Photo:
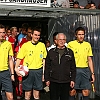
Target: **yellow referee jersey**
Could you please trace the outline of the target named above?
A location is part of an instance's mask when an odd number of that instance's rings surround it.
[[[5,41],[5,39],[0,45],[0,71],[2,71],[7,70],[9,65],[7,64],[9,64],[8,61],[8,56],[13,56],[13,52],[11,43],[9,41]]]
[[[24,59],[23,65],[26,66],[28,66],[29,69],[38,69],[42,67],[43,65],[43,59],[46,58],[47,52],[46,53],[46,48],[44,44],[45,43],[39,42],[35,45],[32,44],[30,40],[29,42],[24,43],[21,48],[17,56],[17,58],[22,59]]]
[[[68,43],[68,48],[70,48],[74,53],[76,63],[76,67],[82,67],[80,68],[88,67],[88,61],[87,57],[89,56],[93,56],[92,51],[92,49],[90,43],[84,41],[81,43],[80,43],[76,40],[72,41]]]

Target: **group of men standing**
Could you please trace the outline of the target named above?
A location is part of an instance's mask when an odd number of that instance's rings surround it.
[[[51,49],[47,52],[44,43],[40,42],[39,41],[41,33],[41,29],[40,29],[36,27],[32,30],[31,36],[31,40],[23,44],[20,49],[17,55],[15,67],[13,61],[12,56],[13,58],[13,52],[12,48],[11,43],[5,40],[4,39],[5,31],[5,27],[2,25],[0,25],[0,65],[0,83],[5,91],[8,100],[14,100],[13,96],[13,92],[12,81],[14,81],[14,74],[15,76],[14,69],[18,76],[22,76],[20,73],[18,68],[20,64],[21,60],[23,60],[23,66],[27,66],[29,70],[29,74],[26,76],[22,78],[22,87],[25,92],[25,100],[30,100],[32,92],[33,94],[34,100],[40,100],[40,96],[39,91],[43,89],[43,86],[42,81],[45,81],[47,86],[49,86],[50,90],[50,100],[66,100],[70,99],[71,100],[75,100],[76,90],[81,88],[83,96],[83,100],[89,100],[89,91],[91,88],[91,82],[95,82],[94,72],[94,68],[92,60],[93,53],[92,55],[92,49],[90,43],[84,41],[85,32],[84,28],[80,27],[79,27],[75,30],[75,34],[76,40],[72,41],[68,43],[67,47],[65,46],[66,40],[66,36],[64,33],[60,33],[56,34],[55,39],[55,47]],[[91,73],[92,80],[90,80],[90,73],[88,72],[92,72]]]

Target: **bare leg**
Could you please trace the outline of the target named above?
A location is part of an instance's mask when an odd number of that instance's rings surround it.
[[[31,91],[25,91],[25,100],[30,100],[31,96]]]
[[[13,93],[9,92],[6,92],[6,94],[7,100],[14,100],[13,97]]]
[[[89,100],[89,96],[90,92],[89,90],[82,90],[83,98],[83,100]]]
[[[77,90],[73,89],[69,91],[71,92],[70,93],[69,100],[75,100],[76,91]]]
[[[39,98],[39,91],[35,90],[33,90],[33,93],[34,99],[38,100]]]

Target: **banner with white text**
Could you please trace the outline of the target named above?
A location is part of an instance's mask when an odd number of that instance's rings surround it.
[[[11,5],[15,6],[13,5],[24,6],[35,6],[46,7],[50,7],[51,0],[0,0],[0,5]]]

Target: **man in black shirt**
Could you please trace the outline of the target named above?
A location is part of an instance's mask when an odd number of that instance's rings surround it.
[[[66,36],[62,33],[58,33],[56,36],[56,43],[57,43],[56,47],[51,49],[48,53],[46,58],[45,67],[45,77],[46,85],[49,86],[50,90],[50,100],[59,100],[60,97],[60,100],[68,100],[69,96],[69,91],[70,87],[72,88],[74,87],[76,72],[76,67],[75,62],[74,55],[72,50],[67,48],[65,45],[66,41]]]

